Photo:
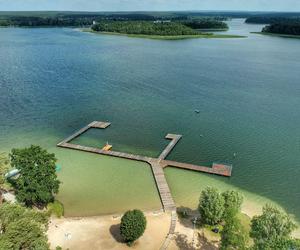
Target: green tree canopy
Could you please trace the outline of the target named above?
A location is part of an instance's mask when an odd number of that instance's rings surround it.
[[[277,208],[267,204],[263,207],[263,211],[262,215],[258,216],[254,216],[251,222],[251,227],[250,236],[253,238],[256,249],[272,249],[271,246],[277,246],[281,244],[288,244],[291,239],[291,233],[296,227],[287,214]]]
[[[224,210],[224,204],[225,202],[223,196],[219,193],[217,189],[211,187],[207,187],[207,188],[203,190],[200,197],[200,201],[199,206],[198,208],[201,215],[201,218],[203,222],[209,225],[215,225],[219,223],[223,218]]]
[[[241,194],[238,192],[233,190],[230,190],[223,192],[222,195],[224,199],[224,206],[225,208],[224,217],[230,216],[234,216],[241,211],[241,206],[243,202],[243,198]]]
[[[20,170],[20,177],[13,183],[16,189],[16,196],[19,202],[25,203],[28,206],[44,206],[48,203],[54,201],[54,194],[58,192],[60,182],[57,178],[55,167],[56,160],[55,155],[49,153],[45,150],[38,146],[32,146],[31,147],[22,149],[13,149],[10,155],[11,161],[11,166]]]
[[[121,219],[120,232],[125,242],[129,244],[131,244],[141,236],[142,236],[145,230],[147,222],[145,217],[142,211],[138,210],[132,210],[126,212]]]
[[[4,185],[6,182],[5,174],[9,171],[9,161],[7,157],[4,153],[0,153],[0,187],[4,187]]]
[[[239,218],[238,220],[237,216],[232,216],[234,217],[226,217],[225,222],[225,224],[222,231],[221,232],[221,245],[220,249],[223,250],[228,250],[233,249],[242,250],[246,249],[247,234],[245,230],[241,224]]]
[[[49,249],[46,236],[44,232],[48,221],[48,214],[41,212],[36,212],[14,204],[4,203],[0,208],[0,217],[1,229],[2,233],[0,236],[0,249],[11,250],[29,250],[33,249],[40,250],[45,250]]]

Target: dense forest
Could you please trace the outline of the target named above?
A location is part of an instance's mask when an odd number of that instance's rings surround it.
[[[88,26],[93,24],[93,22],[110,21],[171,21],[184,22],[188,26],[192,28],[198,29],[205,28],[203,29],[216,28],[227,28],[227,25],[223,22],[224,18],[218,17],[212,17],[208,18],[200,17],[192,17],[185,15],[168,15],[164,16],[162,15],[154,16],[147,14],[132,13],[126,14],[94,14],[67,14],[47,15],[43,16],[43,15],[26,16],[20,15],[0,15],[0,26],[17,26],[21,27],[26,26],[30,27],[39,26]]]
[[[8,12],[0,12],[0,26],[34,27],[64,27],[87,27],[96,23],[99,25],[93,26],[93,30],[100,30],[110,32],[114,32],[130,34],[172,35],[189,35],[198,34],[197,32],[191,29],[226,29],[228,28],[227,24],[222,21],[228,18],[218,16],[214,17],[207,17],[197,16],[197,13],[173,13],[169,12],[163,13],[158,12],[140,13],[131,12],[133,13],[88,13],[80,12],[76,13],[70,12]]]
[[[298,20],[290,20],[283,22],[273,23],[263,28],[262,32],[265,33],[281,34],[288,35],[300,35],[300,19],[296,19]]]
[[[277,13],[279,14],[260,15],[256,16],[248,17],[245,22],[247,23],[260,24],[270,24],[275,23],[284,22],[289,20],[300,19],[300,13],[295,13],[283,14]]]
[[[167,36],[190,35],[197,35],[201,34],[201,33],[191,28],[186,26],[179,22],[161,21],[106,21],[102,21],[92,26],[92,30],[99,32],[112,32],[126,34],[152,35]]]
[[[203,19],[190,20],[186,21],[182,21],[182,24],[189,27],[193,29],[228,29],[228,25],[224,22],[215,19],[209,18],[201,18]]]

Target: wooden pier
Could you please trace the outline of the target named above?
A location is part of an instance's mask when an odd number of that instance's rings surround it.
[[[156,160],[151,160],[149,163],[151,164],[152,170],[156,183],[157,188],[160,195],[160,198],[163,205],[164,210],[167,211],[171,211],[176,210],[176,206],[173,199],[168,185],[165,177],[163,169],[157,160],[155,159]]]
[[[104,129],[108,127],[112,123],[106,122],[92,121],[94,122],[92,122],[86,126],[82,128],[65,139],[61,142],[57,144],[57,146],[61,146],[62,144],[67,143],[71,141],[84,133],[91,128],[97,128]]]
[[[109,122],[104,122],[94,121],[77,131],[73,134],[57,144],[56,146],[70,149],[116,157],[138,161],[141,161],[150,164],[162,205],[165,212],[171,212],[171,222],[169,232],[164,243],[160,249],[167,249],[175,230],[177,218],[176,211],[176,206],[172,196],[164,174],[164,167],[173,167],[218,175],[229,177],[232,171],[232,166],[217,163],[213,163],[212,167],[207,167],[173,161],[169,160],[165,160],[168,155],[182,137],[182,135],[172,134],[167,134],[165,138],[171,140],[171,141],[157,158],[155,158],[144,156],[115,151],[111,150],[109,151],[98,148],[85,146],[71,143],[71,141],[84,133],[91,128],[104,129],[111,125]]]
[[[77,131],[73,134],[65,139],[61,142],[56,145],[60,147],[105,155],[139,161],[145,162],[151,165],[152,170],[163,207],[165,211],[171,211],[177,208],[176,207],[174,202],[165,177],[163,170],[166,167],[173,167],[190,170],[229,177],[231,176],[232,166],[225,165],[214,163],[212,167],[201,166],[185,163],[178,162],[165,159],[175,146],[182,137],[182,135],[172,134],[167,134],[166,139],[170,139],[171,141],[161,153],[158,158],[155,158],[144,156],[115,151],[111,150],[109,151],[98,148],[85,146],[76,144],[70,143],[71,141],[84,133],[91,128],[104,129],[111,125],[109,122],[104,122],[94,121]]]
[[[181,139],[182,135],[172,134],[167,134],[166,139],[170,139],[172,140],[168,145],[162,152],[158,158],[159,159],[165,159],[167,156],[172,150],[178,142]]]

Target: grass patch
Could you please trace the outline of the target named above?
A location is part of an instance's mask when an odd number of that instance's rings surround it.
[[[246,38],[246,36],[232,35],[219,34],[207,33],[196,35],[185,35],[167,36],[153,35],[133,34],[127,34],[112,32],[97,32],[90,29],[81,29],[81,31],[86,32],[94,33],[96,34],[111,35],[124,36],[136,38],[152,39],[159,40],[181,40],[186,39],[205,38]]]
[[[253,239],[249,236],[251,228],[251,218],[247,215],[243,213],[239,213],[237,216],[241,223],[241,224],[245,230],[247,237],[248,235],[246,243],[248,247],[252,246],[253,244]]]
[[[49,203],[47,206],[47,210],[49,211],[51,215],[54,215],[59,218],[63,216],[64,214],[64,207],[62,203],[56,200],[52,203]]]

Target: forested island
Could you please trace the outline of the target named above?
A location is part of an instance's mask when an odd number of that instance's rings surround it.
[[[276,13],[275,14],[263,15],[261,15],[249,17],[245,20],[245,23],[252,24],[267,24],[262,30],[261,32],[253,32],[256,33],[273,35],[277,35],[291,37],[296,37],[300,36],[300,14],[298,13],[288,13],[284,14]]]
[[[91,26],[91,31],[94,32],[127,35],[131,36],[148,38],[157,39],[175,39],[198,38],[237,38],[242,36],[225,35],[202,32],[198,29],[224,29],[228,27],[226,23],[220,21],[207,19],[204,21],[199,20],[181,21],[162,20],[150,21],[102,21]]]
[[[152,35],[165,36],[188,35],[198,35],[199,32],[182,24],[178,22],[169,22],[153,21],[155,22],[149,21],[113,21],[109,22],[101,22],[96,24],[92,26],[92,31],[103,32],[112,32],[124,34],[131,34]]]
[[[290,21],[275,23],[273,23],[264,27],[262,30],[262,33],[279,34],[284,35],[299,36],[300,38],[300,20],[288,20]]]

